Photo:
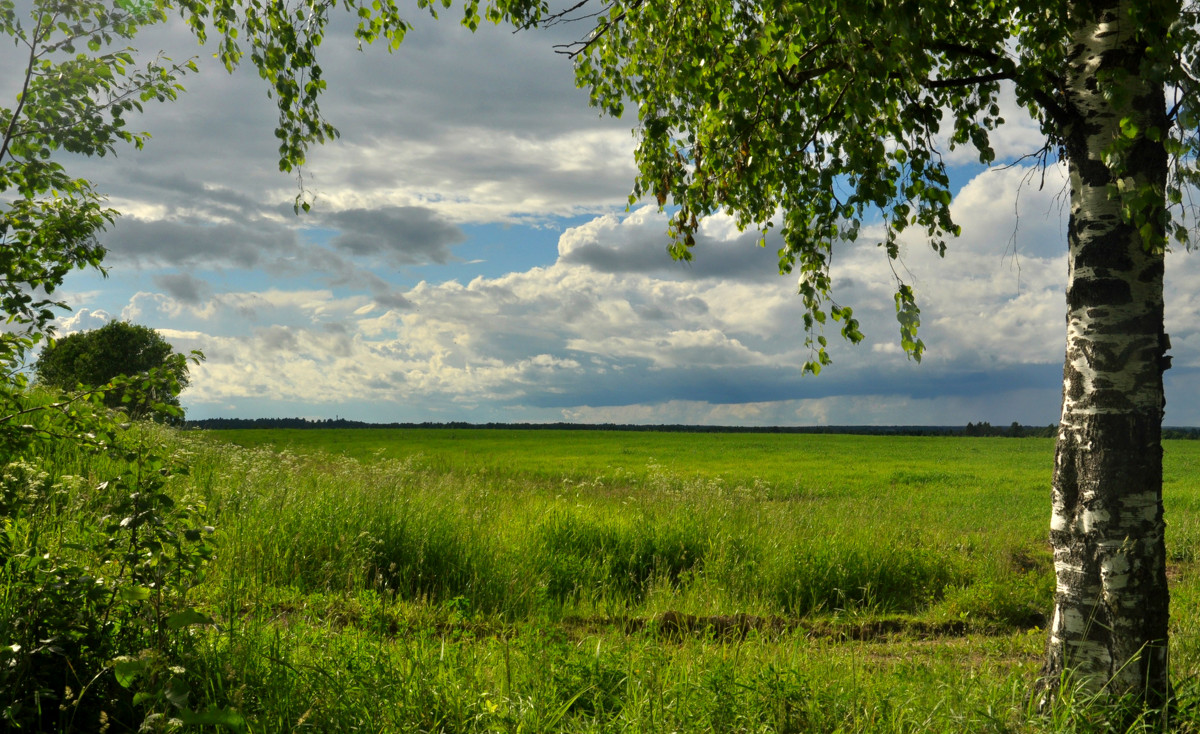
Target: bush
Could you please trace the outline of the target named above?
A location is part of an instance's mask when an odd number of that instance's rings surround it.
[[[160,715],[192,721],[185,666],[190,650],[186,627],[213,621],[190,605],[189,597],[213,551],[210,528],[203,525],[204,506],[171,496],[172,477],[186,469],[179,454],[169,450],[163,431],[147,424],[120,429],[107,409],[87,403],[34,403],[15,437],[25,437],[24,450],[7,452],[0,467],[0,675],[0,726],[31,731],[100,731],[106,722],[119,728],[138,729],[138,721]],[[227,725],[237,719],[231,711],[194,715]]]
[[[186,359],[174,353],[173,346],[152,328],[121,321],[113,321],[98,329],[76,333],[50,343],[41,351],[34,368],[39,383],[70,392],[81,387],[89,390],[111,385],[104,393],[104,402],[109,408],[123,409],[134,419],[153,417],[171,422],[182,422],[183,415],[177,395],[189,384],[189,371]],[[148,383],[117,379],[151,373],[157,378]]]

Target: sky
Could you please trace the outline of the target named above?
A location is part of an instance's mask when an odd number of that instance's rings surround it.
[[[195,55],[201,72],[185,79],[186,95],[130,121],[153,136],[144,149],[96,159],[69,159],[70,170],[95,182],[122,216],[104,235],[107,274],[73,273],[61,294],[73,309],[57,322],[60,336],[120,318],[155,328],[181,352],[199,348],[206,356],[181,399],[189,417],[336,417],[375,422],[468,421],[749,425],[961,425],[971,421],[1047,425],[1058,422],[1064,353],[1067,195],[1062,168],[1036,169],[1018,160],[1041,147],[1037,128],[1008,100],[1007,124],[992,141],[1004,166],[984,170],[964,150],[947,153],[956,190],[951,211],[963,230],[941,259],[919,238],[906,239],[899,271],[917,292],[927,353],[919,365],[901,352],[894,312],[892,270],[868,227],[858,241],[834,252],[834,298],[854,308],[867,339],[853,346],[829,330],[833,364],[816,377],[800,374],[807,357],[795,277],[778,274],[775,241],[760,249],[756,232],[742,233],[721,215],[706,221],[691,264],[674,263],[667,254],[666,216],[645,200],[631,204],[635,116],[602,118],[574,84],[572,64],[552,48],[584,32],[583,25],[519,33],[489,25],[468,33],[450,13],[435,23],[413,9],[413,28],[397,52],[356,48],[349,27],[339,21],[320,48],[329,90],[321,106],[342,137],[310,152],[303,174],[314,209],[296,216],[297,179],[277,170],[274,105],[252,68],[228,74],[176,24],[146,31],[136,43],[180,60]],[[1168,253],[1166,313],[1175,365],[1167,374],[1167,425],[1200,425],[1200,254]],[[0,50],[0,68],[16,68],[8,50]],[[15,96],[10,78],[0,82],[4,100]]]

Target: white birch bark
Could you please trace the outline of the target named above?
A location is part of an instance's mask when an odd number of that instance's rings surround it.
[[[1168,607],[1163,522],[1161,425],[1164,403],[1162,374],[1170,362],[1164,355],[1169,344],[1163,329],[1163,254],[1147,247],[1137,227],[1123,211],[1119,192],[1153,187],[1161,203],[1167,168],[1165,148],[1143,134],[1152,127],[1167,130],[1164,90],[1140,74],[1143,43],[1124,27],[1121,1],[1074,3],[1075,20],[1065,91],[1074,121],[1066,135],[1071,188],[1067,333],[1062,410],[1054,474],[1051,531],[1057,586],[1041,689],[1052,692],[1066,673],[1068,682],[1090,691],[1133,692],[1158,702],[1167,696],[1167,631]],[[1122,120],[1142,132],[1117,159],[1110,154],[1122,134]],[[1159,222],[1159,211],[1148,211],[1142,221]]]

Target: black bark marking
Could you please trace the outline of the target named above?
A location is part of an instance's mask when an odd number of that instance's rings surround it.
[[[1102,161],[1089,159],[1084,156],[1079,156],[1076,166],[1083,184],[1088,187],[1103,187],[1111,181],[1111,173],[1109,169]],[[1076,132],[1082,136],[1086,136],[1100,131],[1100,125],[1081,125],[1077,126]]]
[[[1111,228],[1104,234],[1096,237],[1080,248],[1074,259],[1076,267],[1088,267],[1096,269],[1111,269],[1125,271],[1134,268],[1134,263],[1126,248],[1130,236],[1122,227]]]
[[[1093,408],[1100,408],[1108,410],[1125,410],[1134,407],[1123,390],[1107,388],[1103,389],[1094,386],[1089,403]]]
[[[1072,310],[1099,305],[1107,305],[1112,306],[1129,304],[1132,300],[1132,292],[1129,283],[1121,279],[1113,278],[1089,278],[1087,279],[1077,279],[1070,285],[1067,295],[1068,307]]]
[[[1139,282],[1146,283],[1152,283],[1163,278],[1164,274],[1164,260],[1160,257],[1156,257],[1151,263],[1138,274],[1137,278]]]
[[[1068,363],[1064,370],[1064,389],[1069,398],[1073,401],[1079,401],[1084,395],[1084,384],[1083,375]]]

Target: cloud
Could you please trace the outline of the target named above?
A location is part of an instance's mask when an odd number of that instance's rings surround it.
[[[153,303],[160,313],[193,314],[201,348],[211,356],[188,399],[206,405],[255,404],[267,398],[279,404],[343,405],[349,397],[382,412],[495,419],[611,416],[611,420],[659,422],[702,420],[784,423],[834,419],[838,422],[955,422],[937,415],[964,416],[964,420],[1052,421],[1061,377],[1062,257],[1024,257],[1019,277],[1013,270],[1010,243],[991,235],[1012,226],[1012,217],[989,217],[985,201],[1002,199],[1022,185],[1020,174],[981,177],[968,185],[956,206],[965,230],[943,261],[917,240],[906,244],[902,273],[919,288],[929,355],[919,366],[898,351],[892,296],[894,274],[884,252],[866,240],[838,251],[833,269],[839,302],[854,304],[868,340],[855,348],[830,334],[835,365],[816,379],[801,376],[800,367],[809,356],[799,325],[803,309],[792,277],[778,277],[769,252],[751,267],[734,260],[762,252],[734,228],[715,222],[700,244],[714,260],[727,262],[728,273],[680,269],[662,254],[662,265],[637,250],[663,251],[666,216],[648,208],[621,217],[604,215],[562,233],[555,264],[468,281],[422,282],[395,290],[403,309],[381,304],[368,283],[357,282],[351,296],[332,290],[213,293],[205,306],[186,306],[165,295]],[[1053,247],[1041,238],[1059,237],[1054,225],[1028,227],[1029,253],[1050,253]],[[235,313],[251,328],[225,335],[219,331]],[[995,415],[988,406],[1011,406],[1018,415]],[[1031,194],[1021,206],[1036,209],[1046,202]]]
[[[61,317],[55,321],[55,336],[60,337],[79,332],[88,331],[101,327],[113,320],[112,316],[103,310],[92,310],[83,308],[70,315]]]
[[[405,265],[448,262],[452,256],[448,246],[465,241],[465,236],[461,230],[427,208],[407,206],[403,207],[386,207],[373,210],[353,209],[334,212],[322,217],[324,221],[336,227],[341,233],[332,240],[335,249],[357,257],[381,256],[392,264]]]
[[[154,283],[164,289],[169,296],[182,303],[190,305],[199,304],[211,291],[210,284],[187,273],[168,273],[154,276]]]
[[[432,23],[414,10],[412,30],[394,57],[372,48],[357,54],[346,19],[340,17],[322,45],[326,111],[342,138],[310,152],[303,181],[316,206],[307,217],[291,213],[299,182],[277,170],[274,104],[249,68],[229,77],[199,48],[202,74],[184,81],[190,91],[176,104],[151,107],[133,124],[156,133],[143,152],[100,160],[64,158],[126,214],[106,235],[113,275],[105,286],[73,285],[83,309],[60,324],[80,329],[115,314],[163,329],[178,349],[202,349],[208,356],[184,397],[195,415],[350,414],[367,419],[574,420],[630,422],[799,423],[876,423],[1051,422],[1057,413],[1062,361],[1066,234],[1062,169],[1016,166],[975,175],[957,192],[952,211],[964,230],[942,259],[912,232],[905,235],[901,262],[889,262],[868,223],[859,242],[837,247],[831,265],[837,303],[852,306],[867,339],[856,347],[839,340],[836,323],[826,325],[834,365],[815,380],[799,374],[807,358],[796,276],[778,276],[778,234],[759,247],[757,233],[740,233],[728,217],[710,217],[699,234],[692,263],[676,263],[666,253],[667,216],[648,206],[621,215],[634,175],[632,122],[600,118],[574,86],[571,64],[550,48],[579,29],[517,34],[488,26],[471,36],[450,19]],[[1195,258],[1172,252],[1168,261],[1168,322],[1176,368],[1169,373],[1168,419],[1199,423],[1200,325],[1200,270]],[[927,355],[919,366],[898,349],[893,297],[897,277],[916,288]],[[1010,159],[1040,147],[1042,137],[1005,89],[1003,106],[1010,123],[991,137],[1000,157]],[[195,50],[188,33],[169,25],[138,38],[150,47]],[[969,150],[948,155],[951,167],[970,160]]]
[[[604,211],[624,205],[634,177],[631,122],[599,117],[587,104],[587,93],[575,88],[572,63],[552,50],[568,31],[514,33],[488,24],[472,34],[454,22],[434,21],[415,9],[403,47],[394,55],[372,46],[356,52],[352,18],[337,12],[320,50],[323,75],[329,90],[322,98],[322,111],[340,131],[340,138],[310,150],[301,180],[318,213],[412,207],[430,208],[449,221],[459,223],[550,221],[552,217]],[[95,182],[118,209],[146,220],[193,215],[230,224],[255,207],[291,207],[301,181],[277,170],[276,107],[266,94],[267,86],[249,66],[228,75],[176,20],[138,35],[140,47],[165,49],[178,59],[195,53],[202,72],[182,80],[188,91],[170,105],[151,105],[132,123],[155,134],[141,151],[98,160],[67,156],[73,170]]]
[[[1008,81],[1002,81],[997,102],[1005,123],[988,133],[990,144],[999,162],[1015,162],[1023,157],[1035,154],[1045,145],[1046,137],[1041,131],[1038,123],[1016,101],[1015,85]],[[952,150],[948,140],[953,129],[953,115],[947,110],[943,115],[941,131],[938,143],[939,150],[943,151],[945,161],[951,165],[978,165],[978,154],[973,145],[959,145]]]
[[[693,400],[673,400],[653,405],[581,406],[561,410],[562,420],[579,423],[712,425],[765,426],[803,425],[878,426],[912,425],[915,416],[938,416],[940,425],[958,425],[985,420],[997,425],[1005,425],[1013,420],[1049,425],[1055,421],[1054,415],[1046,410],[1047,403],[1054,403],[1058,397],[1055,387],[1020,389],[1005,393],[1003,407],[998,407],[993,393],[940,396],[914,399],[908,396],[844,395],[806,399],[772,400],[760,402],[721,403]]]
[[[839,301],[851,306],[889,301],[896,277],[913,286],[922,314],[921,337],[928,347],[924,363],[978,370],[993,365],[1061,363],[1065,346],[1066,216],[1057,197],[1065,176],[1061,166],[1045,170],[1046,185],[1038,187],[1043,172],[1035,167],[1016,167],[982,172],[964,185],[952,204],[952,215],[962,228],[962,236],[948,243],[945,257],[940,257],[918,236],[907,233],[902,240],[901,258],[892,274],[883,251],[871,244],[880,234],[867,227],[860,242],[835,254],[833,272]],[[859,315],[874,352],[897,352],[894,310],[876,306]]]
[[[1200,252],[1190,252],[1174,250],[1166,254],[1165,328],[1170,337],[1172,347],[1168,354],[1173,355],[1173,369],[1167,373],[1168,377],[1181,374],[1187,368],[1200,368]],[[1172,403],[1169,395],[1168,404]]]
[[[907,244],[905,266],[922,299],[927,357],[919,366],[898,353],[890,295],[892,273],[882,252],[866,242],[846,249],[834,261],[840,300],[854,303],[868,333],[867,343],[855,347],[830,339],[836,364],[818,378],[802,377],[798,366],[808,357],[798,328],[800,305],[790,278],[718,278],[609,268],[570,257],[580,232],[564,233],[556,264],[468,282],[419,283],[400,292],[412,309],[385,308],[364,292],[347,296],[328,290],[212,294],[188,346],[210,354],[185,402],[218,414],[262,414],[263,405],[315,406],[376,420],[564,420],[631,423],[843,424],[962,423],[981,420],[1049,424],[1056,419],[1061,381],[1063,256],[1024,259],[1020,277],[1013,271],[1007,243],[986,233],[1002,222],[964,219],[964,236],[941,261],[917,242]],[[590,224],[621,239],[621,228],[652,231],[659,216],[634,213],[625,218],[599,218]],[[971,183],[1001,198],[1019,178],[991,177]],[[1180,325],[1179,364],[1195,359],[1191,325]],[[1194,382],[1198,369],[1168,372],[1168,385],[1177,390]],[[218,333],[236,312],[252,327],[237,335]],[[153,302],[161,313],[193,313],[164,295]],[[1192,400],[1168,401],[1171,418],[1197,409]],[[1177,273],[1191,283],[1200,276],[1186,258]],[[968,191],[962,206],[987,199],[982,191]],[[1052,245],[1030,241],[1030,252],[1051,253]],[[1185,317],[1193,303],[1184,292],[1181,311]]]
[[[136,265],[140,267],[190,267],[251,269],[283,264],[299,255],[301,248],[294,230],[278,224],[260,219],[224,224],[198,218],[149,220],[128,216],[119,220],[104,237],[104,243],[109,252],[108,261],[115,264]]]
[[[1065,164],[1053,164],[1044,169],[1036,165],[1017,165],[984,171],[971,178],[958,192],[952,204],[952,216],[963,228],[963,235],[954,245],[977,251],[998,252],[1013,258],[1015,268],[1023,257],[1043,258],[1054,257],[1065,253],[1069,191]]]
[[[668,218],[651,206],[643,206],[622,218],[610,214],[567,230],[559,240],[559,256],[562,263],[585,266],[605,273],[657,273],[682,278],[727,278],[760,280],[778,275],[778,251],[782,242],[776,233],[769,234],[766,247],[759,247],[759,232],[738,232],[723,214],[713,217],[701,231],[692,250],[693,261],[676,263],[668,254]]]

